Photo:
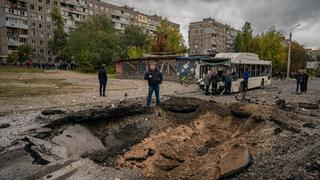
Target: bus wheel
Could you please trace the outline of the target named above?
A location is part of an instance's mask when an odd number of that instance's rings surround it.
[[[242,93],[244,89],[243,90],[244,86],[244,84],[245,83],[241,82],[239,88],[239,92]]]
[[[264,79],[262,79],[261,84],[261,89],[264,89],[265,86]]]

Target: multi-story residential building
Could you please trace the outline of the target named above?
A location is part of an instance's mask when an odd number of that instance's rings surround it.
[[[130,25],[136,25],[142,27],[148,34],[154,34],[161,21],[168,21],[173,27],[180,28],[179,24],[174,23],[155,15],[152,16],[136,11],[132,8],[125,6],[118,6],[102,2],[99,0],[1,0],[0,3],[0,53],[0,62],[5,61],[8,57],[19,45],[28,43],[34,48],[34,57],[30,58],[34,61],[39,62],[51,61],[52,54],[48,49],[48,42],[53,36],[54,25],[51,18],[51,9],[55,6],[59,7],[64,23],[64,28],[65,32],[69,33],[75,30],[78,26],[80,22],[92,15],[101,14],[106,16],[111,19],[115,29],[123,31],[127,27]]]
[[[202,20],[204,21],[190,23],[188,35],[189,35],[189,39],[188,39],[190,51],[188,52],[192,55],[207,55],[212,53],[221,52],[233,52],[234,48],[234,40],[236,36],[239,31],[227,25],[218,22],[214,19],[210,18],[206,18]]]

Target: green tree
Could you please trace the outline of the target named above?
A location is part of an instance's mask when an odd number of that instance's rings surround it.
[[[130,46],[132,47],[129,47],[128,52],[128,54],[127,52],[129,58],[131,59],[135,59],[143,57],[143,54],[144,50],[139,47],[134,46]]]
[[[283,37],[282,33],[276,30],[275,27],[271,27],[267,32],[263,33],[259,36],[259,52],[255,52],[260,56],[260,58],[265,60],[272,61],[273,67],[273,71],[276,75],[282,72],[284,68],[286,61],[287,53],[286,49],[283,44]]]
[[[119,32],[114,29],[111,21],[107,17],[100,15],[96,15],[90,17],[80,25],[78,29],[70,34],[64,53],[69,57],[73,57],[76,62],[81,66],[85,68],[89,68],[93,69],[97,67],[101,64],[112,65],[112,59],[120,56],[119,37]]]
[[[17,53],[19,58],[17,59],[21,62],[24,62],[28,60],[29,60],[29,59],[33,54],[33,49],[31,45],[29,44],[24,44],[17,47]]]
[[[19,58],[19,54],[17,52],[13,52],[10,54],[9,55],[8,59],[9,63],[14,63],[18,62]]]
[[[134,58],[139,58],[143,56],[143,52],[145,52],[148,47],[149,43],[148,39],[148,35],[139,27],[134,25],[130,25],[132,26],[127,27],[124,32],[125,33],[121,34],[121,39],[120,44],[122,53],[121,54],[122,57],[125,58],[133,58],[129,55],[136,57]]]
[[[319,62],[320,62],[320,55],[317,55],[316,57],[316,61]]]
[[[61,55],[62,51],[64,48],[67,42],[68,36],[66,32],[64,30],[64,25],[63,20],[58,7],[56,6],[54,6],[51,11],[51,16],[52,20],[54,23],[54,29],[53,34],[54,32],[53,38],[49,40],[48,45],[48,46],[51,51],[56,57]]]
[[[151,39],[151,44],[150,42],[151,50],[151,51],[156,52],[162,52],[177,53],[181,53],[186,51],[186,46],[185,48],[183,37],[182,35],[177,28],[171,26],[168,22],[164,21],[162,21],[160,25],[157,29],[155,34]]]
[[[307,52],[305,48],[297,42],[293,42],[292,44],[291,51],[291,62],[290,71],[292,72],[296,72],[300,69],[306,67],[306,64],[309,57]]]
[[[244,26],[242,27],[242,31],[238,33],[235,39],[235,52],[254,52],[254,46],[255,46],[254,42],[253,31],[250,22],[245,22]]]

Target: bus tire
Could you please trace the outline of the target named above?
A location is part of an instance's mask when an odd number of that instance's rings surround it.
[[[261,83],[261,87],[260,85],[261,89],[263,89],[265,88],[265,83],[263,78],[262,80]]]
[[[241,82],[239,87],[239,91],[241,94],[244,90],[244,82]]]

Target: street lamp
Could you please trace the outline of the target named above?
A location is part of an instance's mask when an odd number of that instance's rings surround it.
[[[290,73],[291,57],[291,51],[292,37],[292,33],[294,29],[298,28],[301,24],[297,24],[297,25],[292,28],[291,28],[289,36],[289,42],[288,53],[288,57],[287,72],[287,79],[291,78],[290,77]]]

